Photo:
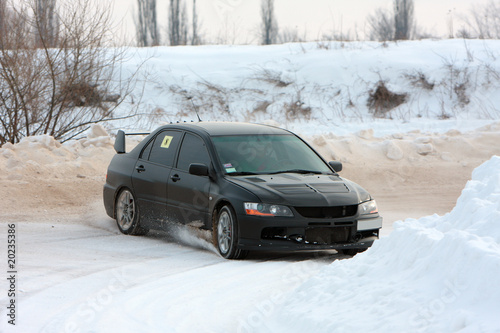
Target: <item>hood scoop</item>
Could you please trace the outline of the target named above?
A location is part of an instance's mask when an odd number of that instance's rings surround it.
[[[342,182],[335,182],[337,183],[316,184],[308,185],[312,188],[321,193],[347,193],[350,191],[346,184]]]
[[[271,188],[281,193],[286,194],[302,194],[318,192],[310,186],[305,184],[301,184],[299,185],[269,185]]]
[[[259,182],[257,183],[267,182],[263,179],[258,177],[247,177],[246,180],[253,182]]]

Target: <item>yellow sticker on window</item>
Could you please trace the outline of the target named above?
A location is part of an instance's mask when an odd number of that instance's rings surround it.
[[[166,148],[168,149],[173,139],[173,136],[170,136],[166,135],[163,140],[161,146],[161,148]]]

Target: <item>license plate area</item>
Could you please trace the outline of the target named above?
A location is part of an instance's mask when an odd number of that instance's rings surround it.
[[[351,234],[351,227],[311,227],[305,229],[305,242],[311,244],[324,245],[328,245],[338,243],[343,243],[348,242]]]

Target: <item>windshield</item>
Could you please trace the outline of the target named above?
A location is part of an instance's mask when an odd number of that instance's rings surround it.
[[[293,135],[237,135],[235,136],[220,136],[212,137],[214,144],[223,167],[227,174],[233,175],[256,174],[264,174],[288,172],[305,173],[333,173],[319,156],[313,151],[301,140]]]

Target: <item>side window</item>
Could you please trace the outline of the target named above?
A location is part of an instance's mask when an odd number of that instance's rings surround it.
[[[145,160],[149,159],[149,157],[153,144],[155,141],[153,138],[147,145],[142,152],[140,158]]]
[[[163,131],[157,135],[152,146],[151,151],[149,155],[149,161],[161,164],[167,166],[173,166],[175,155],[181,136],[181,132],[173,131]]]
[[[186,133],[180,149],[179,157],[178,161],[177,168],[183,170],[188,171],[190,163],[201,163],[210,166],[211,160],[205,144],[203,140],[199,137],[189,133]]]

